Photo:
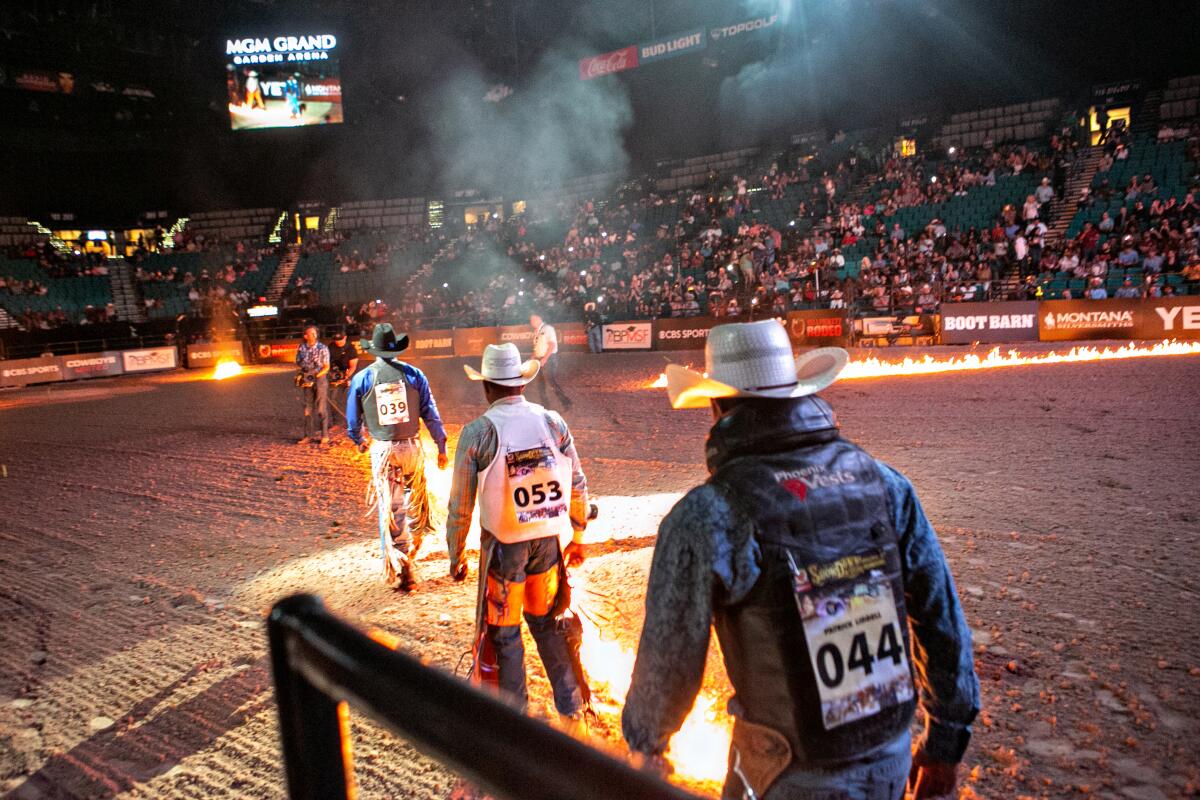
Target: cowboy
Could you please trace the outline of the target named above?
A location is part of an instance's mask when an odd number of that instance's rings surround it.
[[[571,401],[557,380],[558,370],[558,355],[559,345],[554,327],[544,322],[541,316],[532,313],[529,320],[533,333],[533,354],[538,363],[542,379],[538,386],[543,405],[549,403],[548,383],[559,397],[563,409],[569,411],[572,405]]]
[[[704,672],[711,627],[715,627],[734,694],[728,706],[735,720],[724,797],[772,800],[834,796],[874,800],[899,800],[907,780],[914,799],[952,794],[980,701],[969,632],[946,561],[908,479],[840,436],[831,407],[815,394],[833,383],[848,359],[841,348],[819,348],[794,358],[786,331],[776,320],[713,327],[706,344],[706,375],[673,364],[667,367],[668,392],[674,408],[711,408],[715,420],[705,447],[710,479],[684,496],[660,524],[646,598],[646,617],[622,723],[624,737],[633,751],[658,759],[691,708]],[[909,728],[918,702],[925,713],[926,727],[912,751]]]
[[[376,359],[372,364],[354,375],[349,389],[346,410],[348,434],[361,453],[369,449],[372,478],[369,496],[376,507],[386,583],[408,593],[416,587],[416,578],[412,563],[424,534],[432,529],[424,470],[424,452],[419,436],[421,419],[437,446],[439,470],[447,467],[446,433],[426,377],[419,369],[395,358],[408,346],[408,335],[397,335],[390,324],[382,323],[375,327],[371,341],[360,341],[361,349]],[[364,425],[370,434],[371,442],[367,445],[362,432]]]
[[[304,330],[302,343],[298,347],[295,362],[297,367],[296,384],[301,390],[303,401],[304,436],[298,443],[304,444],[314,440],[314,417],[319,419],[321,431],[319,443],[326,446],[329,442],[328,389],[328,374],[330,370],[330,355],[327,346],[319,341],[319,331],[315,325],[307,325]]]
[[[461,582],[469,574],[463,554],[475,504],[479,506],[481,535],[477,627],[477,670],[480,653],[494,650],[499,689],[524,709],[527,697],[521,625],[522,616],[529,627],[553,689],[556,710],[577,729],[582,723],[586,690],[575,667],[569,628],[561,619],[569,602],[564,567],[581,565],[585,556],[582,539],[587,522],[588,501],[586,480],[568,426],[559,414],[527,401],[523,390],[540,372],[537,360],[522,361],[514,343],[486,346],[480,371],[464,366],[468,379],[482,382],[489,408],[462,430],[456,452],[446,529],[451,576]]]

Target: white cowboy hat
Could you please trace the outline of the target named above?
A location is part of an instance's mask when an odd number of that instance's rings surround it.
[[[520,354],[515,344],[510,342],[500,345],[490,344],[486,346],[482,358],[481,369],[477,371],[468,365],[464,365],[464,370],[471,381],[485,381],[508,387],[522,386],[531,382],[538,374],[541,365],[535,360],[521,361]]]
[[[674,409],[708,407],[710,399],[725,397],[748,397],[786,399],[815,394],[833,383],[848,361],[848,352],[838,347],[817,348],[794,358],[788,333],[778,321],[773,319],[756,322],[720,325],[711,329],[705,347],[706,373],[702,374],[674,363],[666,367],[668,394]]]

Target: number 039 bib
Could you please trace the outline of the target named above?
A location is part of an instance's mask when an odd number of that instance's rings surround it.
[[[405,383],[398,383],[377,384],[374,388],[375,397],[380,423],[384,425],[396,425],[409,422],[410,417]]]
[[[873,715],[883,709],[910,700],[914,696],[910,668],[892,587],[885,571],[886,561],[881,551],[871,551],[849,556],[828,564],[797,565],[789,555],[795,597],[802,621],[821,704],[822,721],[827,730]]]

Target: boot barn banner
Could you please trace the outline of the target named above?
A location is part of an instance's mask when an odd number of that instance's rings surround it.
[[[449,356],[454,355],[454,331],[450,329],[415,330],[408,333],[410,342],[407,353],[414,357],[427,356]]]
[[[188,368],[196,368],[214,366],[221,360],[233,360],[239,363],[244,363],[245,359],[243,346],[241,342],[217,343],[188,345],[186,355]]]
[[[794,344],[818,346],[844,346],[849,340],[851,327],[848,322],[844,309],[792,311],[787,314],[786,326]]]
[[[499,344],[500,329],[495,327],[488,327],[484,328],[462,328],[453,330],[453,352],[455,356],[464,357],[476,357],[481,355],[487,344]]]
[[[1038,329],[1039,305],[1034,301],[1023,302],[969,303],[942,304],[941,309],[941,342],[945,344],[968,344],[978,342],[1001,343],[1039,340]]]

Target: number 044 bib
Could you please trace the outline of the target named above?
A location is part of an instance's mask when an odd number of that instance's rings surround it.
[[[406,388],[404,382],[394,383],[377,384],[374,388],[375,396],[380,423],[384,425],[396,425],[409,422],[409,411],[406,393]]]
[[[820,699],[823,723],[826,730],[877,714],[880,710],[910,700],[913,696],[911,673],[891,583],[886,574],[884,555],[878,551],[867,551],[826,564],[798,565],[789,557],[795,597],[802,621]]]

